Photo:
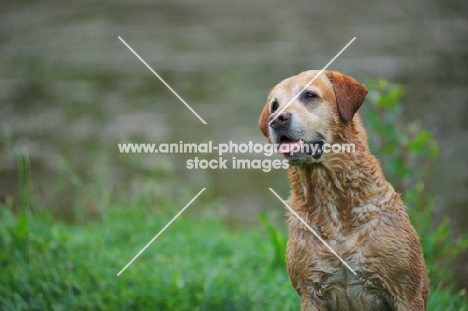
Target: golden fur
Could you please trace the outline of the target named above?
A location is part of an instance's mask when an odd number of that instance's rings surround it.
[[[350,77],[337,72],[327,71],[317,78],[308,89],[318,97],[310,101],[301,95],[286,109],[288,120],[276,123],[274,128],[268,124],[279,111],[271,113],[273,104],[278,104],[280,111],[318,72],[308,71],[287,79],[275,86],[271,92],[259,120],[260,128],[270,142],[279,143],[281,134],[285,133],[294,140],[313,141],[319,138],[328,143],[355,143],[355,153],[325,153],[318,159],[302,154],[289,157],[291,165],[287,171],[292,190],[288,203],[356,272],[356,277],[292,214],[288,214],[289,238],[287,248],[287,268],[291,282],[301,299],[303,311],[323,310],[407,310],[415,311],[426,310],[429,287],[429,282],[418,236],[411,224],[400,196],[386,180],[378,160],[369,151],[366,132],[356,111],[363,102],[367,93],[367,88]]]

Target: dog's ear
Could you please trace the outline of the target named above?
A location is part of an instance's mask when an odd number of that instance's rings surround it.
[[[358,82],[354,79],[338,72],[331,71],[327,71],[326,74],[332,83],[334,90],[338,107],[340,114],[345,120],[350,121],[352,120],[354,115],[363,103],[368,92],[367,88],[365,85]]]
[[[270,135],[269,130],[269,121],[270,111],[268,101],[267,103],[264,107],[259,119],[259,121],[258,123],[261,130],[264,135],[265,135],[268,139]]]

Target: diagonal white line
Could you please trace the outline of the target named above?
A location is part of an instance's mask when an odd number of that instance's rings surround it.
[[[288,210],[294,214],[314,235],[335,255],[354,275],[357,275],[357,273],[339,256],[322,238],[308,225],[306,221],[304,221],[287,203],[271,188],[268,189],[286,206]]]
[[[297,97],[301,95],[304,90],[312,84],[314,80],[322,74],[330,64],[334,62],[338,56],[342,54],[356,38],[355,36],[341,51],[336,54],[334,58],[327,63],[324,68],[319,71],[310,82],[299,91],[285,106],[276,113],[276,116],[267,124],[270,124],[288,107],[293,101],[297,99]]]
[[[133,258],[117,275],[118,276],[128,268],[133,262],[135,260],[140,256],[142,252],[146,250],[166,229],[185,211],[202,192],[206,190],[206,188],[203,188],[181,211],[176,215],[175,215],[171,221],[169,221],[163,229],[148,243],[146,245],[141,251],[136,254]]]
[[[202,123],[207,124],[196,112],[191,106],[187,104],[183,98],[173,90],[171,86],[148,65],[132,48],[119,36],[118,38],[120,39],[123,44],[127,46],[127,47],[153,74],[171,91],[192,113],[200,119]]]

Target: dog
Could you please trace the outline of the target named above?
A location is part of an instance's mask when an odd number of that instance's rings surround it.
[[[290,280],[301,299],[302,311],[348,310],[365,311],[384,310],[419,311],[426,310],[429,291],[429,279],[418,235],[412,226],[400,196],[386,180],[378,160],[370,153],[365,129],[357,112],[367,96],[367,87],[352,78],[337,71],[325,71],[321,74],[312,69],[283,80],[272,89],[259,119],[259,127],[270,143],[279,144],[279,152],[289,161],[288,176],[292,189],[288,204],[355,272],[356,276],[316,237],[291,213],[287,213],[289,234],[286,252],[286,264]],[[334,144],[354,144],[354,152],[324,152],[325,147]],[[297,148],[305,145],[314,146],[306,150]],[[313,78],[314,82],[306,87]]]

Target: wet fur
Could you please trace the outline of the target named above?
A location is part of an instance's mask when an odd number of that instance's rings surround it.
[[[313,89],[320,92],[321,97],[312,108],[296,100],[286,109],[295,115],[296,126],[291,130],[293,134],[308,137],[321,133],[331,143],[355,143],[356,153],[324,154],[319,161],[304,161],[288,168],[288,177],[292,190],[288,203],[356,272],[357,277],[343,265],[295,216],[288,214],[289,238],[287,248],[287,268],[291,282],[300,297],[303,311],[323,310],[405,310],[418,311],[426,310],[429,287],[429,282],[418,236],[411,224],[400,196],[386,180],[378,160],[369,151],[366,132],[356,111],[363,102],[367,92],[366,87],[351,78],[340,73],[327,71],[312,84]],[[272,90],[259,120],[260,129],[271,142],[273,136],[267,123],[271,118],[271,100],[279,100],[284,103],[313,78],[317,71],[308,71],[284,80]]]

